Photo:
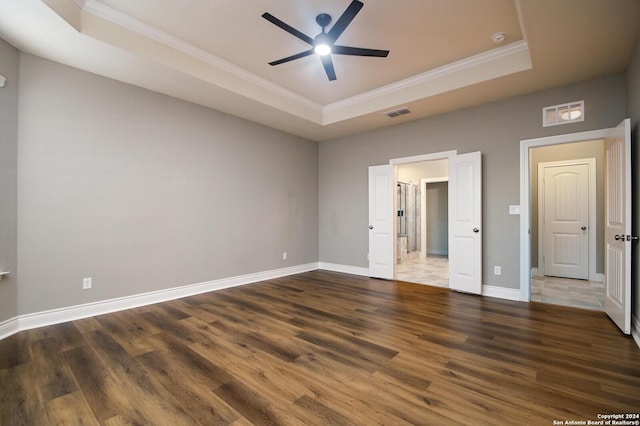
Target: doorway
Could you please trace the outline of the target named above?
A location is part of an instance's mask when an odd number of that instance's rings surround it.
[[[531,229],[536,223],[530,220],[533,211],[529,208],[532,202],[530,181],[531,161],[531,151],[537,147],[566,144],[575,142],[602,139],[604,143],[604,202],[600,204],[604,211],[604,233],[602,246],[604,261],[603,277],[604,281],[604,311],[624,334],[631,334],[631,242],[639,238],[631,234],[631,213],[632,193],[631,166],[631,120],[627,118],[614,128],[605,129],[525,140],[520,140],[520,278],[521,300],[527,302],[531,300],[532,255],[531,244],[533,234]]]
[[[369,276],[384,279],[396,279],[396,221],[397,209],[395,198],[397,167],[402,164],[441,159],[449,159],[448,236],[449,250],[452,254],[449,258],[449,289],[457,291],[482,295],[482,153],[478,151],[458,155],[456,150],[440,153],[423,155],[390,160],[388,165],[369,166],[368,171],[369,195]]]
[[[532,218],[531,259],[532,268],[530,298],[534,301],[601,311],[604,309],[603,256],[603,233],[604,189],[603,185],[604,139],[594,139],[563,144],[538,147],[530,149],[531,166],[530,171],[530,197]]]
[[[397,209],[396,224],[396,279],[408,282],[445,287],[449,287],[448,232],[448,176],[449,160],[443,159],[404,163],[397,166],[396,175],[396,205]]]
[[[521,299],[572,306],[580,305],[580,299],[590,299],[581,306],[591,309],[602,310],[601,296],[603,291],[604,271],[604,145],[605,131],[594,131],[533,140],[526,149],[526,165],[521,162],[521,167],[527,176],[521,180],[521,215],[521,237],[526,226],[526,234],[522,240],[521,249],[522,266],[521,271]],[[590,187],[588,197],[587,218],[580,218],[581,223],[572,224],[574,236],[561,235],[565,242],[570,240],[577,241],[579,237],[588,239],[587,256],[587,276],[573,276],[545,267],[554,255],[544,240],[544,177],[545,170],[560,170],[552,167],[589,163],[589,159],[593,159],[588,179]],[[586,286],[597,288],[600,293],[597,299],[579,295],[581,288]],[[570,261],[564,259],[558,264],[580,263],[574,258]],[[523,251],[525,244],[527,249],[525,259]],[[571,254],[576,256],[576,250],[571,249]],[[546,289],[548,294],[540,295]],[[584,225],[587,229],[581,230]]]

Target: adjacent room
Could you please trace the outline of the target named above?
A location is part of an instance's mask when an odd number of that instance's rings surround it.
[[[386,424],[537,424],[640,419],[640,249],[640,174],[631,166],[640,164],[640,3],[636,0],[447,0],[386,2],[377,0],[242,1],[216,0],[0,0],[0,425],[94,424],[357,425]]]

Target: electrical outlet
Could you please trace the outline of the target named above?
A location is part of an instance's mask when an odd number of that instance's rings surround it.
[[[283,260],[287,260],[287,252],[283,252],[282,254],[282,258]]]
[[[83,286],[82,288],[86,290],[87,289],[91,289],[92,287],[92,278],[90,277],[86,278],[83,278]]]
[[[501,275],[501,266],[494,266],[494,275]]]

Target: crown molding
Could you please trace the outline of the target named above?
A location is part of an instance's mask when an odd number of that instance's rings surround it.
[[[304,107],[320,113],[322,109],[321,105],[270,81],[254,74],[236,65],[155,27],[116,10],[103,4],[96,0],[74,0],[83,11],[123,28],[134,32],[206,63],[218,69],[287,99]]]
[[[323,108],[323,117],[332,114],[337,115],[356,106],[362,106],[372,101],[408,90],[415,93],[414,89],[424,86],[437,80],[441,80],[439,94],[460,87],[457,81],[446,81],[446,79],[460,73],[514,58],[519,58],[524,54],[528,59],[528,63],[523,66],[530,68],[531,64],[528,44],[524,39],[505,46],[493,49],[438,67],[417,75],[328,105]],[[400,103],[414,101],[406,95]],[[504,73],[499,70],[495,70],[499,75]],[[324,124],[330,124],[326,120]],[[334,121],[341,121],[339,118]]]
[[[252,95],[250,91],[241,93],[256,101],[279,109],[315,124],[325,126],[379,111],[391,106],[414,101],[531,68],[531,58],[527,42],[522,40],[459,60],[385,86],[341,100],[324,106],[268,80],[168,33],[103,4],[98,0],[72,0],[83,11],[123,29],[128,30],[176,51],[207,64],[241,82],[262,89],[265,96]],[[236,89],[219,84],[223,88],[238,93]],[[283,107],[282,100],[289,102]]]

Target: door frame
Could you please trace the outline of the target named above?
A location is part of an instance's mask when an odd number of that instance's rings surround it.
[[[446,151],[435,153],[412,156],[392,159],[389,160],[389,164],[393,165],[394,173],[393,188],[395,188],[397,184],[397,170],[399,165],[436,160],[441,160],[446,159],[449,161],[457,155],[457,150],[453,150],[449,151]],[[395,261],[397,258],[397,240],[393,245],[394,258],[393,269],[393,278],[397,280],[397,262]],[[397,221],[394,221],[394,235],[397,235]],[[396,200],[394,196],[394,211],[397,210]],[[451,199],[449,199],[449,212],[451,212]]]
[[[537,147],[555,145],[598,139],[603,139],[609,134],[612,128],[595,130],[539,138],[520,140],[520,147],[520,263],[520,300],[526,302],[530,302],[531,272],[531,241],[530,230],[531,226],[530,203],[530,149]]]
[[[428,219],[427,214],[426,188],[426,184],[431,183],[449,182],[449,176],[444,177],[426,178],[421,178],[420,183],[421,195],[421,248],[420,257],[425,258],[427,257],[427,223]]]
[[[581,159],[544,162],[538,164],[538,270],[543,276],[545,273],[545,268],[541,264],[541,260],[544,253],[543,237],[545,228],[544,221],[540,221],[544,213],[545,204],[539,200],[544,200],[545,191],[545,187],[543,183],[544,174],[544,169],[548,167],[569,166],[586,164],[589,168],[589,175],[588,173],[589,185],[588,218],[588,277],[589,281],[600,281],[596,271],[596,256],[597,250],[596,246],[597,232],[596,179],[596,158],[581,158]]]

